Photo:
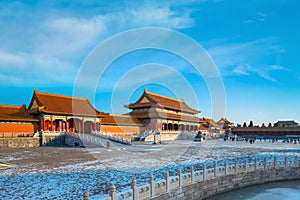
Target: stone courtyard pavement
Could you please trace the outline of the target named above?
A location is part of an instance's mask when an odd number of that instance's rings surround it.
[[[247,143],[243,141],[237,142],[217,140],[207,140],[202,143],[190,141],[177,140],[172,142],[167,142],[158,145],[154,145],[150,143],[140,142],[135,143],[131,146],[113,145],[109,148],[82,148],[60,147],[45,147],[22,149],[0,149],[0,199],[81,199],[83,191],[89,191],[90,194],[97,195],[106,194],[110,184],[116,185],[118,192],[127,188],[133,178],[137,179],[138,184],[144,184],[152,173],[160,174],[174,166],[186,165],[213,159],[219,159],[238,156],[245,156],[255,154],[281,154],[300,155],[300,144],[282,143],[281,142],[275,143],[257,141],[253,144]]]

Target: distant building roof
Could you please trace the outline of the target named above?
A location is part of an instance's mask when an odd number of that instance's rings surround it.
[[[143,126],[145,125],[136,118],[128,115],[107,115],[101,120],[101,124],[103,125],[107,125],[130,126]]]
[[[223,117],[217,122],[216,123],[225,128],[233,128],[234,127],[234,123],[230,122],[227,118]]]
[[[283,126],[281,127],[288,126],[298,126],[298,123],[293,120],[288,120],[286,121],[279,121],[275,123],[274,122],[274,126],[281,126],[279,127]]]
[[[0,121],[12,121],[31,122],[35,122],[39,120],[33,119],[33,118],[29,113],[27,109],[25,104],[21,105],[23,106],[4,105],[0,105]]]
[[[213,119],[209,118],[206,118],[202,117],[204,118],[199,118],[199,121],[200,125],[204,126],[205,127],[210,127],[208,126],[216,127],[220,127],[220,125],[216,123]]]
[[[39,92],[35,89],[29,107],[30,112],[33,113],[40,113],[59,114],[70,115],[93,116],[102,117],[106,115],[108,114],[99,111],[94,108],[90,103],[88,99],[89,98],[81,98],[69,96]]]
[[[156,105],[161,107],[175,110],[180,111],[196,114],[200,113],[200,111],[193,109],[186,104],[183,100],[179,100],[161,95],[150,92],[145,89],[144,92],[140,98],[134,103],[129,104],[124,106],[124,107],[132,109],[136,108],[149,107]]]
[[[223,117],[216,123],[224,123],[232,124],[234,123],[230,122],[227,118]]]

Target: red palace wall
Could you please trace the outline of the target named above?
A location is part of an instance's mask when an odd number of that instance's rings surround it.
[[[34,125],[32,124],[27,124],[9,123],[0,123],[0,137],[16,137],[21,134],[33,134],[34,132]]]
[[[104,132],[117,132],[126,133],[124,132],[131,133],[140,133],[140,128],[138,127],[122,126],[109,126],[101,125],[101,131]]]

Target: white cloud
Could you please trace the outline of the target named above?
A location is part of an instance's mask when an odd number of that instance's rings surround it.
[[[242,43],[228,43],[221,41],[223,44],[219,45],[220,41],[217,41],[217,44],[212,44],[216,47],[209,48],[208,51],[213,59],[217,65],[221,70],[223,75],[237,75],[241,76],[242,75],[246,76],[254,73],[265,79],[275,82],[277,81],[270,75],[270,71],[284,70],[288,71],[288,69],[282,66],[278,65],[271,65],[267,63],[263,63],[266,61],[260,59],[265,57],[283,53],[284,49],[277,44],[277,39],[273,37],[259,39]]]
[[[8,53],[6,52],[0,51],[0,63],[1,61],[0,69],[1,69],[5,68],[6,65],[6,68],[11,64],[16,64],[14,65],[19,66],[23,64],[24,64],[25,60],[25,55],[21,53],[15,54]]]
[[[251,24],[253,23],[264,22],[266,17],[267,17],[267,14],[261,12],[257,12],[259,13],[255,13],[257,14],[251,18],[244,20],[245,23],[249,23]]]
[[[58,18],[46,20],[44,23],[44,32],[36,41],[36,51],[41,52],[48,54],[61,56],[62,55],[71,55],[77,52],[84,50],[90,46],[95,44],[96,41],[103,35],[106,30],[106,25],[105,25],[101,16],[97,16],[89,19],[69,17],[65,18]]]
[[[259,39],[242,43],[229,43],[225,41],[222,45],[217,40],[217,44],[211,44],[212,48],[208,48],[209,55],[210,54],[216,63],[220,67],[224,67],[241,64],[249,63],[249,61],[256,61],[261,57],[266,56],[283,53],[284,49],[277,44],[277,38],[271,37]]]
[[[179,29],[186,28],[190,27],[194,25],[194,20],[190,17],[190,13],[186,11],[184,12],[177,12],[173,11],[168,7],[158,8],[148,7],[144,7],[141,9],[136,9],[129,11],[127,17],[132,18],[133,23],[137,25],[138,26],[156,26],[170,28]],[[131,19],[126,18],[129,20]]]
[[[269,80],[273,82],[277,82],[277,80],[272,77],[271,78],[270,72],[273,71],[284,70],[288,70],[284,67],[279,65],[275,65],[262,67],[255,67],[248,65],[250,64],[247,64],[243,65],[239,65],[232,70],[234,71],[232,71],[235,75],[246,76],[253,74],[256,74],[263,78],[267,80]]]
[[[67,84],[71,84],[73,80],[76,73],[76,69],[68,62],[62,60],[55,57],[47,56],[39,54],[13,53],[4,52],[0,51],[0,66],[2,85],[13,86],[11,85],[18,86],[42,85],[53,84],[53,85],[62,83]]]
[[[250,75],[251,67],[252,66],[246,65],[238,65],[237,67],[233,69],[233,73],[237,74],[238,75]]]
[[[268,65],[267,70],[271,71],[274,70],[288,70],[288,69],[282,66],[278,65],[271,65],[273,66],[269,66]]]
[[[0,27],[5,27],[0,36],[0,40],[6,41],[1,44],[0,51],[0,74],[7,85],[11,84],[20,86],[41,83],[45,84],[54,83],[64,83],[71,84],[81,63],[83,62],[84,58],[95,46],[108,37],[118,32],[134,28],[149,26],[154,26],[167,28],[180,29],[193,26],[194,20],[191,16],[192,9],[182,10],[171,8],[168,3],[152,2],[140,3],[140,2],[126,8],[112,9],[108,11],[100,12],[96,9],[87,15],[78,13],[81,10],[59,10],[54,8],[49,10],[42,7],[37,11],[33,11],[30,6],[25,3],[7,6],[0,9],[1,13],[0,17],[14,17],[12,21],[4,21],[0,22]],[[16,15],[15,10],[16,10],[23,15]],[[50,11],[45,14],[45,10]],[[10,37],[14,37],[13,41]]]

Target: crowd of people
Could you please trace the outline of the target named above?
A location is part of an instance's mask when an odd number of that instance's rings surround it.
[[[252,144],[256,141],[272,142],[273,143],[277,142],[288,143],[293,143],[295,144],[300,143],[300,136],[298,137],[287,137],[289,136],[283,137],[279,137],[261,136],[238,136],[235,134],[227,134],[227,133],[223,136],[223,140],[226,141],[243,141],[248,142],[251,144]]]

